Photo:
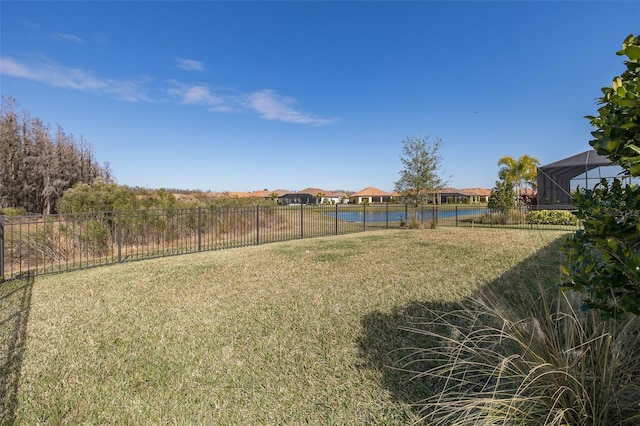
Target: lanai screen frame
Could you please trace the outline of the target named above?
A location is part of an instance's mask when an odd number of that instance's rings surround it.
[[[608,166],[613,164],[609,158],[597,154],[596,150],[590,150],[538,168],[537,173],[537,189],[538,193],[537,197],[538,205],[567,205],[571,204],[571,180],[576,177],[582,174],[599,167]]]

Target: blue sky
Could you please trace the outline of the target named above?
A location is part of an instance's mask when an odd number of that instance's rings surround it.
[[[442,138],[442,173],[453,188],[494,187],[500,156],[537,156],[544,165],[588,149],[591,128],[584,116],[596,113],[599,90],[624,70],[622,58],[615,55],[628,33],[640,34],[640,1],[526,1],[301,2],[181,2],[1,1],[0,87],[2,95],[13,96],[31,115],[91,143],[97,162],[108,161],[118,183],[132,186],[231,191],[318,188],[358,190],[371,185],[390,192],[399,176],[401,143],[407,135]]]

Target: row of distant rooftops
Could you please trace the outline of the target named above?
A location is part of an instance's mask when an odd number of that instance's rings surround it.
[[[386,202],[402,199],[402,195],[397,192],[387,192],[374,187],[368,187],[356,192],[340,191],[332,191],[311,187],[296,191],[292,191],[284,189],[269,190],[267,189],[250,192],[229,192],[221,193],[218,195],[242,198],[252,198],[275,199],[281,204],[305,204],[330,202],[335,203],[360,203],[367,202],[371,203],[380,202]],[[456,199],[469,198],[474,201],[486,201],[486,197],[490,195],[491,190],[482,188],[471,188],[465,189],[445,188],[435,192],[443,200],[451,197]]]

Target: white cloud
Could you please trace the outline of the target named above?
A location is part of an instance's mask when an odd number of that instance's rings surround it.
[[[231,98],[225,98],[224,96],[212,93],[211,89],[207,85],[201,84],[192,85],[180,83],[174,80],[169,83],[173,86],[166,91],[174,97],[178,98],[180,103],[184,104],[199,105],[207,106],[210,111],[225,112],[233,111]]]
[[[340,120],[333,118],[321,118],[299,111],[294,107],[297,102],[294,98],[282,96],[275,91],[266,89],[243,95],[230,95],[222,93],[214,93],[207,84],[183,84],[174,80],[169,83],[173,86],[166,91],[172,96],[178,99],[181,104],[201,105],[206,106],[210,111],[221,112],[240,112],[248,110],[258,112],[263,119],[281,121],[290,123],[309,124],[319,126],[333,123]]]
[[[308,124],[319,126],[336,122],[339,119],[333,118],[323,118],[315,117],[307,113],[295,109],[294,106],[297,102],[294,98],[283,96],[272,90],[266,89],[254,92],[246,96],[246,106],[258,112],[262,118],[269,120],[277,120],[291,123]]]
[[[77,36],[70,34],[60,33],[56,33],[58,34],[53,34],[51,37],[57,40],[64,41],[72,42],[74,43],[83,44],[85,41],[81,38]]]
[[[103,78],[97,76],[90,72],[75,68],[64,67],[50,61],[42,62],[35,64],[28,64],[22,63],[10,57],[0,57],[0,75],[15,77],[35,81],[57,87],[82,91],[103,93],[122,100],[134,102],[144,100],[149,100],[143,92],[141,82]]]
[[[190,59],[177,58],[178,66],[180,68],[184,70],[191,71],[204,71],[205,67],[203,63],[202,62]]]
[[[297,109],[297,100],[291,97],[283,96],[273,90],[265,89],[246,94],[230,93],[224,89],[212,90],[208,84],[186,84],[170,79],[169,87],[164,89],[170,96],[177,99],[180,104],[205,106],[211,112],[229,112],[256,111],[262,119],[318,126],[336,123],[338,118],[321,118]],[[0,75],[24,79],[66,89],[103,94],[122,100],[131,102],[144,101],[153,101],[146,94],[146,86],[150,79],[135,81],[114,79],[101,77],[90,71],[63,66],[47,59],[28,64],[7,56],[0,58]]]

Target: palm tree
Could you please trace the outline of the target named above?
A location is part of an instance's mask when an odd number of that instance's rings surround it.
[[[521,163],[521,167],[523,171],[523,175],[522,176],[524,184],[530,187],[535,192],[537,188],[537,169],[540,164],[540,160],[538,158],[529,156],[527,155],[523,155],[517,160]]]
[[[502,166],[499,171],[499,175],[500,179],[513,185],[519,200],[521,195],[521,191],[523,187],[529,187],[535,190],[537,178],[537,168],[540,164],[540,159],[528,155],[524,155],[517,159],[509,156],[505,156],[499,159],[498,165]]]

